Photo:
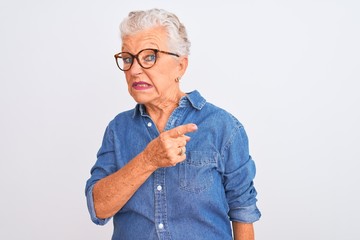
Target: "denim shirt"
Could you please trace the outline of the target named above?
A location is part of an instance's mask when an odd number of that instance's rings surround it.
[[[113,217],[114,230],[112,240],[152,239],[181,240],[187,239],[198,240],[203,239],[212,240],[220,240],[232,239],[231,221],[250,223],[257,221],[261,215],[256,205],[256,191],[253,184],[253,180],[255,176],[255,165],[249,153],[247,136],[243,126],[236,118],[224,110],[207,102],[197,91],[193,91],[182,98],[168,120],[165,130],[171,129],[177,126],[189,123],[195,123],[198,127],[198,131],[186,134],[192,138],[186,145],[186,160],[173,167],[161,168],[155,171],[134,194],[131,198]],[[110,122],[105,132],[102,145],[97,155],[97,160],[91,171],[91,175],[86,184],[86,194],[88,207],[92,221],[97,224],[103,225],[111,219],[98,219],[95,213],[92,192],[94,184],[99,180],[115,172],[144,150],[149,142],[159,136],[159,132],[143,105],[139,104],[133,109],[119,114]]]

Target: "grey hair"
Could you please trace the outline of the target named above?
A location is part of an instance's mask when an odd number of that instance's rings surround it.
[[[190,55],[190,46],[191,44],[188,38],[186,30],[184,25],[179,21],[178,17],[174,14],[162,9],[158,9],[154,8],[149,10],[143,11],[133,11],[128,14],[128,17],[123,20],[120,25],[120,29],[121,39],[122,39],[126,36],[134,34],[141,31],[149,29],[155,27],[163,27],[166,29],[168,36],[169,51],[173,51],[180,55]]]

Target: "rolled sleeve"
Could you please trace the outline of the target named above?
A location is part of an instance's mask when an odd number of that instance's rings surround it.
[[[253,179],[255,178],[256,170],[255,163],[249,154],[248,139],[245,131],[242,125],[239,122],[235,128],[224,153],[225,170],[224,177],[224,185],[229,208],[229,216],[232,221],[251,223],[260,220],[261,214],[256,205],[257,199],[257,192],[254,186]]]
[[[96,216],[95,207],[94,209],[93,193],[93,189],[94,185],[93,185],[89,187],[86,193],[87,204],[88,210],[90,214],[91,219],[95,224],[100,225],[104,225],[112,218],[101,219]]]
[[[241,207],[233,209],[230,210],[229,213],[230,220],[233,221],[245,223],[252,223],[259,220],[261,216],[261,214],[259,210],[255,204],[252,205],[247,207]]]
[[[102,225],[106,224],[110,218],[104,219],[97,218],[95,211],[94,205],[93,192],[93,188],[97,181],[101,179],[106,177],[112,173],[116,171],[115,157],[114,150],[112,131],[110,127],[108,127],[105,132],[103,140],[102,145],[97,154],[97,160],[95,164],[91,170],[91,176],[86,183],[85,192],[87,203],[88,210],[90,214],[92,220],[95,224]]]

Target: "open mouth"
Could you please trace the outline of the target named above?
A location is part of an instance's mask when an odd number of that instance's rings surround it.
[[[152,87],[153,86],[145,82],[139,81],[141,82],[134,82],[132,85],[132,87],[138,90],[147,89]]]

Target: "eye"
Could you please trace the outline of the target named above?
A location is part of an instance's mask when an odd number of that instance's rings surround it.
[[[146,62],[154,62],[156,59],[156,55],[153,53],[149,54],[148,54],[143,57],[143,60]]]
[[[132,57],[123,57],[122,59],[125,65],[126,64],[131,64],[133,60]]]

